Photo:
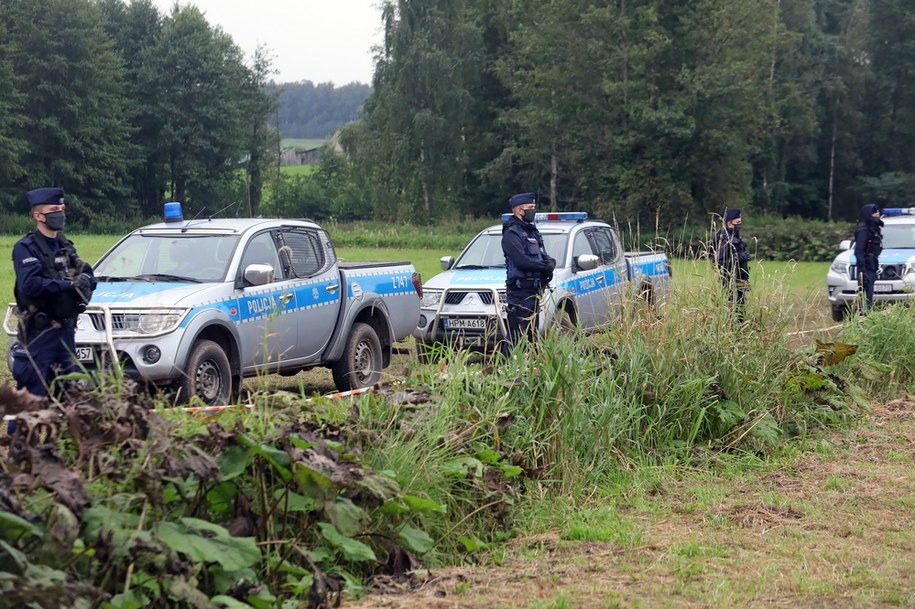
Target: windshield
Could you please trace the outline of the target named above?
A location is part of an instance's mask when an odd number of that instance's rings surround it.
[[[103,257],[94,268],[95,275],[101,281],[159,281],[196,283],[219,282],[225,279],[232,254],[238,242],[238,237],[234,235],[166,235],[133,234],[127,237]]]
[[[505,259],[501,246],[502,234],[493,234],[485,233],[477,236],[459,257],[453,268],[457,269],[490,268],[505,268]],[[557,267],[564,267],[567,238],[567,233],[542,233],[545,248],[548,254],[557,260]]]
[[[911,249],[915,248],[915,223],[909,224],[888,224],[882,228],[882,245],[884,249]]]

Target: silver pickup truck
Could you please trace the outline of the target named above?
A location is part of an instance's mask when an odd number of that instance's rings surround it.
[[[544,241],[545,249],[557,262],[553,278],[544,295],[537,327],[541,335],[556,324],[566,329],[578,328],[590,330],[617,320],[616,309],[623,300],[641,295],[649,300],[659,298],[669,289],[670,265],[664,252],[623,252],[617,231],[603,220],[590,220],[585,212],[539,212],[535,221]],[[495,225],[481,231],[455,260],[451,255],[441,259],[442,272],[424,284],[419,323],[414,333],[420,349],[435,343],[450,343],[460,347],[490,350],[505,336],[506,322],[505,299],[506,264],[501,247],[502,225]]]
[[[78,360],[90,371],[117,361],[128,376],[157,385],[172,385],[183,402],[195,395],[206,404],[225,403],[239,390],[242,378],[265,373],[292,374],[318,366],[328,366],[340,391],[373,385],[390,361],[393,343],[410,335],[418,320],[421,286],[413,265],[407,262],[339,262],[327,232],[313,222],[281,219],[209,219],[165,222],[140,228],[121,239],[93,268],[99,284],[86,311],[78,317],[76,339]],[[4,325],[8,334],[15,335],[15,307],[11,306]]]

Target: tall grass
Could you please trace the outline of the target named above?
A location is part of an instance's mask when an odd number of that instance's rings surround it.
[[[911,392],[915,386],[915,303],[909,301],[877,309],[866,315],[858,315],[843,327],[840,337],[843,342],[857,347],[857,353],[833,366],[838,374],[861,387],[870,395],[877,398],[889,398],[898,396],[902,392]]]
[[[852,420],[862,408],[845,382],[825,369],[814,339],[827,337],[814,334],[799,348],[791,335],[798,311],[785,290],[776,290],[751,300],[746,323],[737,323],[714,279],[710,277],[678,290],[655,308],[635,299],[619,307],[618,314],[604,330],[583,338],[549,335],[506,360],[442,347],[433,363],[412,362],[411,386],[431,393],[430,403],[414,407],[396,406],[369,398],[362,400],[359,426],[368,425],[377,440],[367,447],[365,457],[376,469],[400,472],[399,485],[449,507],[448,515],[429,514],[427,525],[439,535],[504,535],[521,505],[533,505],[541,497],[584,498],[598,488],[619,482],[621,472],[634,467],[689,463],[699,452],[765,456],[792,438]],[[907,344],[897,342],[887,350],[894,353]]]

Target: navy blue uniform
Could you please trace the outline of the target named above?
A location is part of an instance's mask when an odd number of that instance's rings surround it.
[[[879,266],[879,257],[882,252],[882,227],[884,223],[881,219],[873,217],[873,214],[879,212],[879,206],[875,204],[868,204],[861,207],[859,221],[854,234],[855,245],[854,251],[859,280],[859,286],[864,291],[866,308],[871,309],[873,302],[874,287]]]
[[[47,395],[50,383],[56,376],[72,372],[77,368],[75,360],[75,325],[80,303],[86,303],[97,285],[91,266],[79,260],[71,242],[60,233],[53,239],[35,232],[21,239],[14,245],[12,257],[16,278],[16,297],[22,319],[19,330],[19,344],[13,351],[13,374],[18,387],[40,396]],[[80,294],[72,278],[82,273],[90,277],[88,294]],[[46,247],[42,249],[39,238]]]
[[[542,237],[534,224],[525,222],[512,215],[503,225],[503,234],[501,243],[507,266],[506,284],[508,336],[503,344],[503,352],[507,355],[511,348],[525,335],[530,340],[535,339],[540,297],[552,277],[552,272],[555,267],[555,260],[546,253]]]
[[[736,306],[737,315],[739,320],[743,319],[745,306],[746,294],[750,290],[749,273],[749,262],[751,257],[741,236],[739,226],[732,229],[723,228],[716,233],[714,240],[713,251],[714,261],[724,288],[727,292],[729,301]]]

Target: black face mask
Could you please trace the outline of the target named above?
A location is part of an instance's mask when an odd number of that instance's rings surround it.
[[[58,211],[45,214],[45,219],[44,223],[46,224],[47,228],[53,231],[59,231],[64,228],[66,219],[64,211]]]
[[[533,223],[535,219],[536,213],[536,209],[525,209],[523,211],[522,220],[528,223]]]

